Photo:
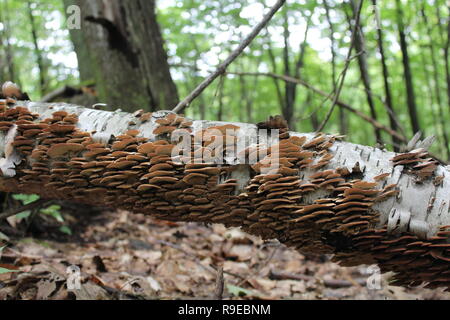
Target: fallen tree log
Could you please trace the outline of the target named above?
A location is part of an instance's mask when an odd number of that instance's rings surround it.
[[[0,191],[34,193],[49,199],[65,199],[81,203],[123,209],[152,215],[161,219],[215,223],[241,227],[244,231],[267,239],[276,238],[281,242],[302,252],[335,254],[333,260],[343,265],[378,264],[382,272],[391,271],[395,273],[395,284],[411,286],[427,283],[428,287],[450,287],[449,197],[450,193],[450,176],[447,169],[432,158],[418,142],[415,150],[400,154],[345,142],[333,135],[289,132],[277,117],[259,125],[205,121],[192,121],[168,111],[149,113],[138,111],[133,114],[96,110],[60,103],[51,104],[0,99]]]

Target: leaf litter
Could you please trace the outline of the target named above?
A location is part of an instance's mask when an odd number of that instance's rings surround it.
[[[60,232],[60,225],[54,225],[52,231],[28,229],[11,231],[11,225],[0,223],[0,232],[5,235],[0,242],[0,299],[26,299],[33,300],[78,299],[89,300],[93,299],[112,300],[139,299],[213,299],[216,288],[217,271],[222,267],[224,275],[224,299],[450,299],[450,293],[422,288],[403,288],[390,286],[386,275],[382,275],[381,290],[371,290],[365,285],[368,277],[367,266],[344,268],[330,261],[329,255],[315,256],[303,255],[274,241],[265,241],[242,232],[239,228],[227,229],[222,225],[208,225],[192,223],[177,223],[158,220],[151,217],[119,210],[98,212],[94,214],[87,212],[75,215],[64,214],[64,221],[70,221],[68,227],[71,232]],[[71,290],[67,285],[70,280],[69,267],[76,267],[80,272],[80,288]]]

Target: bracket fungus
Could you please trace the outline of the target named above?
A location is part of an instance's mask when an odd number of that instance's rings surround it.
[[[54,198],[129,210],[152,215],[165,220],[222,223],[228,226],[240,226],[244,231],[269,239],[273,238],[302,252],[334,254],[333,260],[345,266],[375,263],[384,271],[394,271],[396,284],[410,286],[426,283],[430,287],[450,287],[450,220],[448,195],[450,191],[450,174],[421,147],[399,154],[341,141],[340,136],[290,132],[285,121],[279,116],[257,124],[192,121],[180,115],[165,111],[146,113],[141,110],[133,114],[95,110],[64,104],[48,104],[17,101],[9,97],[0,101],[0,143],[2,151],[0,189],[4,191],[39,194],[43,198]],[[179,147],[180,140],[188,150]]]

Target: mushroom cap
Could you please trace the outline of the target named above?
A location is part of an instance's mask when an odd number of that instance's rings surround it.
[[[174,126],[161,126],[155,129],[154,128],[153,134],[158,135],[160,135],[173,132],[173,131],[178,128]]]
[[[144,192],[149,190],[153,190],[158,191],[156,190],[161,190],[162,188],[156,185],[150,184],[140,184],[138,188],[137,189],[138,192]]]
[[[112,147],[111,145],[112,150],[116,151],[119,150],[123,150],[128,146],[136,142],[136,138],[128,138],[130,139],[118,140],[114,142],[113,141]]]
[[[146,143],[145,143],[138,146],[137,151],[141,153],[146,154],[151,153],[155,151],[155,147],[154,143],[150,142]]]
[[[48,128],[50,132],[55,133],[68,133],[74,131],[76,127],[72,124],[64,124],[54,123],[56,124],[51,124]]]
[[[125,134],[126,134],[130,136],[134,137],[138,135],[139,135],[140,131],[136,129],[132,129],[128,130]]]
[[[67,154],[68,153],[76,153],[80,152],[85,149],[84,148],[81,144],[69,143],[58,143],[53,145],[48,149],[47,154],[50,158],[55,158],[63,156]]]
[[[163,162],[164,163],[160,163],[152,165],[150,169],[149,168],[149,173],[161,170],[172,170],[173,168],[173,166],[171,164]]]
[[[66,111],[60,110],[62,111],[57,111],[52,113],[52,116],[55,117],[64,117],[68,116],[68,113]]]
[[[190,173],[183,178],[183,180],[185,183],[193,185],[198,184],[204,184],[209,176],[205,174],[199,173]]]
[[[119,159],[107,165],[106,168],[111,169],[123,169],[127,167],[129,167],[138,163],[137,161],[127,160],[120,161],[120,159]]]

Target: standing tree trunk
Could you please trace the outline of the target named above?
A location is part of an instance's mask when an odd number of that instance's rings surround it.
[[[273,73],[278,75],[278,71],[276,57],[271,45],[270,40],[269,40],[267,44],[267,51]],[[282,113],[285,107],[285,103],[281,89],[279,82],[279,80],[275,78],[272,78],[274,84],[275,90],[280,107]]]
[[[389,71],[388,71],[384,49],[383,31],[381,29],[381,25],[378,19],[377,12],[375,12],[376,17],[377,21],[377,42],[378,48],[381,58],[385,96],[385,102],[390,122],[391,129],[397,132],[397,121],[395,112],[393,106],[392,99],[391,90],[389,82]],[[401,143],[396,137],[392,137],[393,147],[394,151],[398,151]],[[377,0],[372,0],[373,5],[375,9],[373,10],[377,10]]]
[[[417,132],[421,131],[417,111],[414,88],[412,72],[411,73],[410,62],[404,24],[403,19],[403,13],[400,0],[396,0],[397,21],[397,25],[399,34],[400,44],[402,55],[402,60],[404,71],[404,77],[406,89],[406,93],[407,103],[413,134]]]
[[[450,4],[447,4],[447,12],[446,37],[443,55],[445,66],[445,70],[447,89],[447,101],[449,109],[450,109],[450,71],[449,60],[450,38]]]
[[[0,47],[3,49],[5,58],[0,64],[4,69],[5,74],[4,76],[9,80],[18,83],[20,86],[20,80],[16,73],[13,55],[13,52],[10,39],[11,39],[10,18],[9,12],[8,1],[3,1],[3,8],[0,8],[0,21],[3,25],[3,29],[0,32]]]
[[[222,121],[223,120],[224,98],[225,83],[226,77],[222,76],[221,75],[219,82],[218,87],[219,85],[217,96],[218,94],[218,104],[217,119],[218,121]]]
[[[450,159],[450,152],[449,141],[447,136],[446,129],[444,113],[441,94],[439,76],[439,69],[436,57],[435,50],[434,41],[432,37],[432,30],[430,27],[427,15],[426,14],[423,2],[420,11],[421,15],[425,28],[428,41],[428,45],[427,46],[429,50],[432,64],[433,72],[432,72],[434,83],[434,88],[436,100],[439,112],[439,118],[441,123],[442,133],[444,141],[447,159]]]
[[[375,120],[377,120],[377,115],[372,95],[371,82],[370,76],[368,72],[368,65],[366,57],[366,53],[363,32],[360,24],[352,28],[351,18],[347,16],[349,24],[350,30],[352,30],[356,33],[354,37],[355,41],[355,47],[357,54],[358,64],[361,76],[362,81],[365,89],[366,94],[367,102],[369,106],[371,117]],[[377,143],[381,144],[383,143],[381,135],[381,131],[377,128],[374,128],[375,135]],[[353,0],[351,0],[350,4],[352,8],[353,16],[356,17],[357,11],[357,6]]]
[[[152,111],[160,109],[170,109],[178,103],[178,97],[176,87],[171,77],[166,53],[163,46],[163,40],[156,19],[154,0],[139,0],[127,1],[111,0],[107,1],[99,0],[65,0],[65,5],[77,4],[81,9],[82,19],[82,26],[80,30],[71,29],[71,35],[79,61],[81,79],[94,81],[101,100],[111,105],[122,107],[128,110],[145,109]]]
[[[434,97],[433,92],[433,86],[431,82],[431,76],[427,68],[427,56],[426,58],[423,49],[420,53],[421,61],[423,66],[423,70],[425,78],[426,88],[429,94],[427,96],[431,111],[431,115],[433,123],[440,124],[439,128],[442,134],[437,134],[437,140],[438,144],[442,144],[445,148],[444,144],[446,143],[445,136],[445,119],[442,115],[441,110],[438,110],[439,116],[436,114]],[[445,140],[442,143],[441,138]]]
[[[239,74],[239,78],[241,93],[242,102],[245,106],[245,122],[253,122],[253,104],[254,98],[256,94],[258,86],[259,77],[254,77],[252,82],[250,84],[246,81],[245,76]],[[246,72],[245,63],[243,63],[241,58],[238,68],[244,72]],[[262,55],[257,58],[255,69],[258,70],[262,59]],[[243,116],[242,115],[239,120],[244,122]]]
[[[33,13],[32,4],[30,1],[27,1],[28,14],[31,28],[31,34],[32,36],[37,65],[39,70],[39,81],[40,91],[41,97],[45,95],[47,87],[45,72],[44,60],[42,51],[39,46],[38,41],[37,27]]]
[[[290,37],[289,26],[288,22],[287,7],[283,9],[284,14],[283,35],[284,42],[283,53],[284,75],[287,76],[292,76],[296,78],[300,78],[300,71],[304,64],[305,51],[307,46],[307,39],[309,30],[311,15],[307,19],[306,26],[303,40],[300,45],[299,54],[295,62],[293,71],[291,67],[290,54],[290,45],[289,41]],[[285,93],[284,97],[285,101],[283,111],[283,115],[287,122],[290,128],[296,129],[294,119],[296,94],[297,90],[297,84],[293,83],[285,82]]]
[[[5,62],[6,62],[6,49],[4,37],[4,31],[0,29],[0,79],[7,79],[7,66]],[[0,10],[0,24],[4,25],[4,22],[2,14],[2,10]]]
[[[290,76],[291,74],[290,58],[289,53],[290,45],[289,40],[290,36],[288,20],[288,10],[286,6],[283,9],[284,18],[283,29],[283,39],[284,43],[283,48],[283,54],[284,76]],[[295,84],[285,82],[284,106],[282,113],[288,124],[291,126],[294,114],[294,102],[295,96],[292,91],[295,90]]]
[[[331,56],[332,74],[332,84],[333,92],[336,92],[337,88],[336,87],[337,76],[336,65],[336,56],[337,58],[336,49],[336,42],[334,34],[335,32],[335,27],[331,19],[330,12],[330,7],[328,3],[328,0],[324,0],[323,4],[324,4],[326,14],[326,18],[330,29],[330,39],[331,47],[330,45],[331,52],[332,58]],[[347,125],[347,114],[343,108],[339,108],[339,126],[341,134],[346,135],[348,130]],[[317,116],[315,113],[314,115],[316,118]],[[317,125],[314,129],[319,125]]]
[[[198,77],[198,72],[199,68],[198,63],[201,58],[201,53],[194,35],[192,34],[191,33],[190,37],[195,53],[194,58],[193,56],[194,61],[195,61],[193,66],[194,68],[194,76],[193,76],[191,81],[188,81],[192,84],[193,88],[188,91],[191,92],[196,87],[198,82],[201,81],[199,75]],[[200,116],[202,119],[206,118],[206,105],[205,100],[203,95],[200,95],[197,100],[198,108]]]

